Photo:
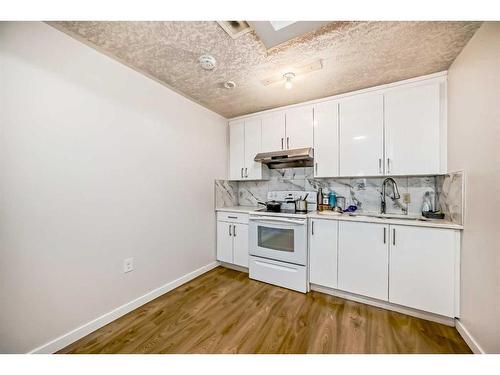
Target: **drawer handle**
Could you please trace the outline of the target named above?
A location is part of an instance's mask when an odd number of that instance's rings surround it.
[[[291,272],[297,272],[297,270],[293,268],[277,265],[263,262],[259,261],[255,261],[255,263],[265,267],[271,268],[284,271]]]
[[[238,217],[236,216],[228,216],[228,218],[233,219],[238,219]]]

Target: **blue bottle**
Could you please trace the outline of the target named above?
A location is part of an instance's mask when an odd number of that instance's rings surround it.
[[[331,191],[329,195],[329,206],[332,208],[336,207],[337,199],[336,195],[334,191]]]

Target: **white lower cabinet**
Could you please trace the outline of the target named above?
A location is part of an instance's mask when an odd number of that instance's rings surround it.
[[[389,301],[398,304],[450,317],[455,317],[455,308],[456,264],[459,253],[460,234],[457,230],[391,225],[391,238],[389,268]]]
[[[460,231],[451,229],[343,221],[311,219],[310,248],[310,283],[344,291],[448,317],[459,317],[459,289]]]
[[[248,251],[248,224],[243,223],[222,221],[218,220],[217,223],[217,260],[220,261],[248,268],[249,264]],[[237,220],[241,220],[240,216],[234,216]]]
[[[233,229],[233,263],[240,266],[245,267],[249,267],[249,258],[248,245],[249,241],[248,232],[248,224],[234,224]]]
[[[310,223],[309,248],[310,283],[337,289],[337,250],[338,228],[338,221],[330,220],[312,219]]]
[[[218,221],[217,224],[217,260],[229,263],[233,263],[233,246],[232,227],[233,223]]]
[[[341,221],[339,222],[338,271],[338,289],[365,296],[387,301],[388,299],[388,256],[389,252],[388,237],[388,233],[389,225],[381,224]]]

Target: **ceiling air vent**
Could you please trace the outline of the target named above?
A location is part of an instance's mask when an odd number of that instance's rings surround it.
[[[218,23],[224,30],[228,34],[234,39],[235,39],[245,34],[251,30],[251,28],[247,22],[245,21],[217,21]]]

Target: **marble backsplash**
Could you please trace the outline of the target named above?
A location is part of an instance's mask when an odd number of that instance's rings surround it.
[[[269,179],[264,181],[236,181],[216,180],[215,185],[216,208],[234,205],[240,205],[257,206],[258,201],[266,202],[268,191],[290,190],[295,191],[316,191],[320,188],[328,192],[335,191],[336,195],[346,197],[346,206],[353,204],[357,205],[360,212],[371,213],[380,213],[381,187],[384,177],[350,178],[313,178],[313,168],[295,168],[291,169],[275,169],[269,171]],[[436,198],[436,206],[445,212],[446,219],[462,225],[462,203],[463,177],[462,173],[454,173],[442,176],[394,177],[397,184],[401,198],[393,201],[388,195],[386,209],[387,213],[398,214],[419,215],[421,212],[424,194],[430,191]],[[404,198],[409,193],[410,201],[406,203]],[[388,187],[386,194],[390,195],[391,191]]]

